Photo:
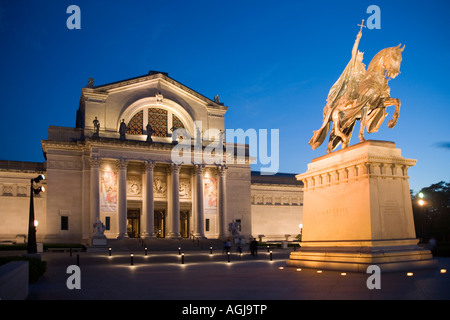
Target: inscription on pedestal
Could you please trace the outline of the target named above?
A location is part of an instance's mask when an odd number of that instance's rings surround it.
[[[320,210],[319,213],[325,215],[339,215],[344,214],[348,212],[348,207],[342,207],[340,208],[332,208]]]
[[[382,212],[383,214],[388,215],[397,215],[401,214],[401,210],[398,201],[394,200],[388,200],[384,202],[385,203],[381,206]]]

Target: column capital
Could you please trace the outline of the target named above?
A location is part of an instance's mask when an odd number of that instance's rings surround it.
[[[221,166],[217,166],[217,169],[220,176],[225,176],[228,169],[229,168],[225,165],[219,165]]]
[[[95,156],[91,156],[93,157],[90,157],[89,161],[91,169],[92,168],[96,168],[98,169],[100,165],[100,161],[102,161],[98,158],[100,157]]]
[[[169,168],[170,172],[175,173],[179,173],[179,172],[181,168],[181,164],[179,164],[171,163],[169,166]]]
[[[156,164],[155,161],[144,161],[143,167],[145,172],[149,171],[153,171],[154,169]]]
[[[128,160],[122,159],[118,159],[116,163],[119,170],[122,169],[126,169],[128,165]]]
[[[205,169],[205,165],[203,164],[195,164],[194,167],[194,172],[197,174],[201,174],[203,173]]]

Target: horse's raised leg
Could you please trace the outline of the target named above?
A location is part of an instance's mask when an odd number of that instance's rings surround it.
[[[388,126],[389,128],[393,128],[396,124],[399,117],[399,113],[401,104],[400,100],[396,98],[389,98],[384,102],[384,106],[386,107],[391,105],[395,105],[395,110],[393,116],[393,118],[388,122]]]

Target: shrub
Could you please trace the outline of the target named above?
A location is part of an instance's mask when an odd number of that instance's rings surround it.
[[[11,256],[7,257],[0,257],[0,265],[2,265],[8,263],[12,261],[28,261],[29,263],[29,283],[33,283],[37,281],[46,271],[47,267],[46,261],[42,261],[41,259],[32,257],[16,256]]]

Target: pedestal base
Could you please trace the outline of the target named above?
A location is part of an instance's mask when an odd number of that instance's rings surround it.
[[[376,265],[380,268],[382,272],[405,271],[437,267],[437,260],[433,260],[431,252],[417,245],[418,239],[405,239],[401,240],[359,241],[320,243],[302,243],[301,251],[295,251],[290,254],[290,260],[286,261],[287,266],[342,271],[366,273],[367,269],[370,265]]]
[[[107,245],[107,241],[106,237],[104,238],[93,238],[92,241],[92,246],[105,246]]]
[[[287,262],[287,266],[318,268],[347,271],[366,272],[368,265],[378,265],[382,271],[395,271],[434,267],[437,263],[432,258],[431,252],[418,246],[415,231],[407,172],[409,167],[415,164],[416,160],[402,158],[400,151],[393,142],[370,140],[315,159],[308,166],[308,171],[295,177],[304,182],[304,196],[302,242],[300,251],[293,252]]]
[[[106,236],[102,235],[94,235],[92,238],[92,245],[86,247],[86,251],[92,253],[102,253],[107,252],[108,249],[107,244],[107,240]]]

